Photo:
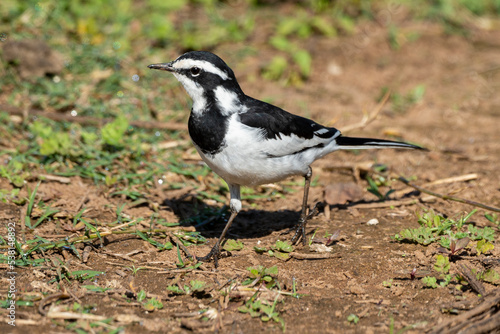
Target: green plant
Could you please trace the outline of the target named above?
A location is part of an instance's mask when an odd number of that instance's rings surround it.
[[[93,285],[83,285],[82,287],[90,291],[95,292],[105,292],[111,289],[112,288],[105,288]]]
[[[155,297],[154,297],[147,299],[147,294],[145,290],[141,289],[137,294],[137,301],[141,303],[145,311],[152,312],[158,309],[162,309],[164,304],[160,301]]]
[[[280,324],[284,332],[285,326],[284,321],[276,310],[276,305],[278,300],[279,294],[276,295],[274,302],[270,305],[266,302],[257,299],[256,297],[258,292],[256,292],[243,306],[238,307],[238,311],[244,313],[250,314],[251,317],[260,317],[261,321],[266,322],[272,320]]]
[[[391,189],[384,194],[381,193],[379,189],[379,186],[371,177],[367,176],[366,178],[367,182],[368,180],[369,186],[367,189],[369,192],[373,194],[379,198],[379,200],[383,200],[387,199],[389,195],[395,191],[394,189]]]
[[[244,245],[241,241],[237,241],[232,239],[228,239],[225,243],[223,247],[224,250],[229,251],[238,251],[244,248]]]
[[[183,294],[193,294],[203,292],[205,289],[207,284],[203,281],[193,280],[191,280],[189,285],[184,285],[181,289],[181,287],[177,285],[173,285],[167,286],[167,290],[173,293],[174,294],[182,295]]]
[[[350,323],[357,324],[359,322],[359,318],[358,316],[354,314],[350,314],[347,318],[347,319]]]
[[[455,242],[454,254],[465,247],[469,240],[482,240],[493,241],[495,237],[495,231],[491,228],[487,227],[481,228],[466,223],[477,210],[473,210],[468,214],[457,219],[447,218],[434,212],[433,209],[422,213],[417,213],[418,221],[420,227],[416,229],[404,229],[392,238],[397,241],[407,241],[427,245],[437,241],[445,248],[451,249],[452,243]]]
[[[287,241],[282,241],[278,240],[274,243],[276,244],[272,246],[273,249],[280,252],[289,253],[293,251],[294,249],[292,245]]]
[[[428,276],[426,276],[422,278],[422,282],[424,283],[426,287],[431,288],[436,288],[438,287],[437,283],[437,279],[434,277]]]
[[[173,246],[171,242],[167,242],[163,244],[155,240],[150,237],[145,233],[138,230],[136,231],[137,235],[157,248],[161,251],[164,250],[169,250],[173,248]]]
[[[61,271],[58,277],[53,279],[48,282],[50,283],[55,281],[59,281],[63,279],[64,279],[69,282],[72,279],[82,282],[86,280],[92,279],[100,275],[104,275],[105,273],[100,271],[88,270],[67,271],[63,266],[64,272]]]
[[[468,244],[470,240],[468,237],[457,240],[454,239],[450,237],[448,238],[441,238],[439,242],[443,247],[438,248],[438,251],[442,253],[448,254],[449,257],[453,256],[457,254],[462,250],[467,247]]]
[[[498,229],[500,226],[500,220],[498,214],[494,213],[490,214],[486,213],[484,213],[485,218],[497,226]]]
[[[31,223],[31,214],[33,209],[35,205],[35,199],[38,188],[41,182],[38,182],[33,191],[30,191],[28,187],[28,204],[26,213],[25,218],[25,224],[29,229],[33,229],[34,228]]]
[[[114,147],[122,147],[124,144],[124,136],[129,126],[128,120],[123,116],[119,116],[113,121],[105,125],[101,130],[103,142],[107,145]]]
[[[135,276],[139,270],[143,270],[146,268],[140,267],[135,267],[135,265],[130,266],[132,267],[125,267],[128,269],[133,273],[131,274]]]
[[[497,285],[500,285],[500,275],[495,269],[489,268],[491,269],[488,269],[483,272],[477,274],[477,278],[489,283]]]
[[[490,251],[494,249],[494,245],[490,242],[485,239],[482,239],[478,241],[476,247],[477,255],[485,254]]]
[[[255,246],[254,249],[257,253],[265,253],[269,256],[275,257],[281,260],[288,260],[290,257],[290,253],[294,250],[293,246],[286,241],[283,241],[277,240],[275,244],[268,250],[267,248],[263,247],[259,247]]]
[[[442,274],[446,274],[449,272],[450,266],[449,258],[442,255],[437,255],[436,261],[434,265],[434,270]]]
[[[495,237],[495,230],[487,226],[483,228],[475,227],[475,226],[471,224],[467,226],[469,235],[472,240],[486,240],[491,242],[494,241]]]
[[[264,283],[268,289],[273,287],[277,284],[276,278],[278,274],[278,268],[275,266],[268,268],[260,265],[256,267],[251,267],[247,268],[249,273],[247,279],[242,282],[243,285],[249,285],[253,286],[260,283]]]
[[[155,297],[153,297],[148,299],[143,303],[143,307],[146,311],[151,312],[158,309],[162,309],[164,304]]]
[[[394,91],[391,95],[390,100],[391,101],[393,110],[398,113],[404,113],[412,107],[422,101],[425,94],[426,88],[424,84],[420,84],[409,90],[406,94],[402,94]],[[380,99],[388,93],[389,87],[383,87],[380,95]]]

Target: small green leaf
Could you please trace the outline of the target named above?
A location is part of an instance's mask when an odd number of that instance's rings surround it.
[[[266,268],[264,271],[264,273],[265,275],[269,275],[274,276],[278,275],[278,268],[277,266],[273,266],[269,268]]]
[[[359,322],[359,318],[358,316],[354,314],[350,314],[347,318],[348,321],[354,324],[357,324]]]
[[[268,249],[264,247],[260,247],[254,246],[255,253],[256,252],[260,254],[265,253],[267,250]]]
[[[143,304],[143,308],[147,311],[151,312],[158,309],[162,309],[163,307],[163,303],[162,303],[157,299],[154,297],[148,300]]]
[[[291,256],[287,253],[278,252],[274,252],[273,255],[275,257],[281,260],[285,261],[289,259],[290,257]]]
[[[437,279],[434,277],[427,276],[422,278],[422,282],[426,285],[426,287],[432,288],[436,288],[438,287],[437,283]]]
[[[393,287],[392,286],[393,279],[389,279],[388,281],[383,281],[383,286],[389,288]]]
[[[123,138],[125,133],[128,128],[129,124],[127,119],[123,116],[119,116],[113,121],[107,124],[101,129],[101,133],[102,137],[104,143],[111,146],[120,147],[124,145]]]
[[[97,292],[107,292],[105,291],[110,290],[110,288],[105,288],[93,285],[85,285],[82,287],[90,291]]]
[[[306,78],[309,77],[311,70],[312,58],[309,52],[305,50],[299,50],[293,54],[293,56],[294,60],[299,67],[301,75]]]
[[[223,249],[227,251],[238,251],[244,248],[244,244],[240,241],[237,241],[232,239],[228,239],[225,244],[224,243]]]
[[[170,285],[172,286],[167,286],[167,290],[175,294],[180,295],[186,294],[186,292],[181,289],[176,285]]]
[[[449,275],[444,275],[444,277],[443,281],[439,282],[439,285],[442,287],[446,287],[451,281],[453,277],[452,275],[448,274]]]
[[[204,290],[206,286],[206,282],[202,281],[195,280],[191,280],[190,283],[191,287],[191,291],[196,292],[200,292]]]
[[[489,251],[494,249],[494,245],[490,242],[485,240],[486,239],[482,239],[477,242],[476,251],[477,249],[477,253],[478,257],[480,254],[485,254]]]
[[[282,252],[289,253],[293,251],[294,249],[292,245],[286,241],[283,241],[277,240],[275,244],[272,248],[275,250]]]
[[[137,295],[137,299],[140,303],[141,302],[146,298],[146,293],[142,288],[141,290]]]
[[[265,79],[272,80],[277,80],[281,78],[284,74],[288,66],[288,62],[286,58],[281,56],[275,56],[271,61],[268,66],[266,66],[263,72],[263,76]]]
[[[447,274],[449,271],[450,267],[449,258],[442,255],[437,255],[437,257],[436,262],[434,266],[434,270],[443,274]]]
[[[496,271],[493,269],[489,269],[487,270],[481,274],[481,279],[485,281],[496,285],[500,284],[500,274]]]
[[[241,305],[243,306],[240,306],[236,309],[240,312],[245,313],[249,313],[251,309],[245,305]]]

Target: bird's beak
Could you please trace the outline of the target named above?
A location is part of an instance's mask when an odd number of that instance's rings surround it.
[[[148,68],[153,69],[163,70],[171,72],[175,72],[175,70],[172,65],[172,62],[170,62],[168,63],[152,64],[148,66]]]

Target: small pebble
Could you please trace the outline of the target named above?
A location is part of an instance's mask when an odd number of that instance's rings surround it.
[[[367,223],[367,225],[375,225],[379,224],[379,223],[378,219],[374,218],[372,219],[370,219]]]

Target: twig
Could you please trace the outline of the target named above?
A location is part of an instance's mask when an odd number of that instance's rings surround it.
[[[102,118],[104,119],[82,116],[72,116],[68,114],[49,112],[45,112],[40,110],[30,109],[28,112],[28,116],[44,117],[56,121],[63,121],[81,124],[84,125],[101,125],[114,121],[110,118]],[[152,129],[181,131],[187,129],[186,124],[167,122],[156,122],[140,121],[131,121],[130,125],[140,128],[147,129]],[[0,104],[0,110],[8,113],[11,115],[16,115],[24,117],[25,113],[21,109],[4,104]]]
[[[459,176],[441,179],[423,184],[421,187],[429,187],[429,186],[445,184],[457,182],[464,182],[477,179],[478,175],[474,173],[472,174],[467,174]],[[390,195],[394,197],[398,198],[409,192],[413,189],[415,189],[411,187],[396,191]]]
[[[362,120],[358,123],[350,125],[344,126],[342,130],[343,133],[346,133],[356,129],[361,129],[365,127],[374,120],[375,120],[390,96],[391,92],[387,91],[383,98],[370,114],[365,114]]]
[[[163,274],[182,273],[186,273],[191,272],[207,274],[212,275],[216,275],[219,273],[210,271],[190,268],[185,268],[187,269],[165,269],[161,271],[157,272],[157,274]]]
[[[292,258],[300,260],[316,260],[334,258],[339,258],[342,256],[338,253],[334,254],[324,254],[326,253],[320,254],[308,254],[295,252],[291,252],[290,255]]]
[[[183,251],[188,258],[192,259],[194,258],[187,249],[182,243],[182,241],[176,236],[172,233],[170,232],[165,233],[169,236],[172,241],[173,242]]]
[[[496,212],[500,212],[500,208],[493,207],[485,205],[484,204],[469,200],[453,196],[439,194],[423,188],[419,186],[413,184],[407,180],[403,177],[399,177],[398,180],[403,183],[421,192],[446,200],[450,200],[470,205],[482,208],[487,210]]]
[[[71,182],[71,178],[59,176],[47,174],[39,174],[35,176],[40,180],[43,180],[54,181],[65,184],[69,184]]]
[[[122,267],[129,268],[130,268],[130,265],[126,264],[117,263],[115,262],[107,261],[104,263],[108,264]],[[142,269],[159,270],[165,270],[165,269],[157,267],[149,266],[145,266],[139,265],[136,267]]]
[[[464,313],[445,322],[434,328],[431,334],[456,333],[460,332],[465,333],[487,333],[492,330],[483,330],[493,325],[493,329],[497,328],[500,324],[500,312],[498,312],[498,308],[500,305],[500,289],[497,289],[492,292],[483,298],[481,303],[471,310]]]
[[[48,313],[44,311],[44,307],[49,304],[60,299],[66,299],[72,297],[66,292],[59,292],[45,297],[42,301],[41,300],[39,305],[38,310],[40,314],[45,315]]]
[[[107,317],[93,314],[77,313],[67,311],[67,312],[50,311],[47,313],[47,317],[53,319],[74,320],[81,320],[94,321],[92,322],[99,321],[103,321],[107,319]]]
[[[137,263],[137,260],[133,259],[126,255],[121,254],[117,254],[106,251],[102,251],[102,253],[107,255],[111,256],[133,262],[133,263]]]
[[[424,196],[426,197],[418,198],[412,198],[404,200],[393,200],[381,202],[369,203],[354,204],[349,206],[358,209],[371,209],[376,208],[395,207],[402,206],[411,205],[415,204],[419,202],[430,202],[434,200],[434,197],[430,196]]]
[[[83,197],[77,205],[75,209],[75,215],[79,212],[82,207],[88,200],[88,195],[90,194],[90,190],[88,190],[84,195]]]
[[[465,265],[460,265],[459,268],[461,275],[465,277],[467,281],[470,285],[472,289],[482,296],[487,292],[482,284],[475,276],[472,272],[470,268]]]
[[[82,262],[85,263],[88,261],[92,247],[90,245],[86,245],[88,246],[85,246],[83,251],[82,258]]]

